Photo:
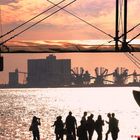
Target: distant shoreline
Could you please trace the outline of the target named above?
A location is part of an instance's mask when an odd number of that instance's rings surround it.
[[[140,85],[125,85],[121,86],[109,85],[97,86],[93,85],[95,86],[91,85],[85,86],[74,86],[76,85],[70,86],[33,86],[35,87],[31,86],[22,85],[16,86],[7,86],[9,85],[5,86],[0,85],[0,89],[11,89],[16,88],[14,89],[21,88],[28,88],[26,89],[31,88],[104,88],[115,87],[113,88],[118,87],[140,87]]]

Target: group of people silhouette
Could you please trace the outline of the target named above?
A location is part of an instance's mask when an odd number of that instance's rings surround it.
[[[64,133],[66,136],[66,140],[76,140],[77,136],[78,138],[78,140],[92,140],[93,134],[95,130],[97,134],[97,140],[102,140],[103,125],[106,124],[103,122],[106,122],[108,125],[108,130],[106,133],[105,140],[109,140],[108,139],[109,132],[111,134],[112,138],[112,140],[117,140],[119,131],[119,129],[118,125],[119,121],[115,118],[115,114],[114,113],[110,114],[112,113],[107,113],[108,121],[106,121],[103,120],[101,115],[98,115],[96,122],[93,118],[94,118],[94,115],[92,114],[91,113],[88,117],[86,112],[85,111],[81,119],[80,124],[81,125],[77,126],[77,122],[75,117],[73,116],[71,111],[70,111],[67,116],[65,122],[62,121],[62,116],[58,116],[55,121],[52,127],[55,127],[55,131],[56,140],[64,140]],[[29,130],[32,131],[33,135],[33,140],[40,140],[39,131],[38,125],[41,125],[40,120],[40,119],[34,116],[32,122],[31,126]]]

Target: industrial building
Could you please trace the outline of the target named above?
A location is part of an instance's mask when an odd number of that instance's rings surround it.
[[[70,85],[71,81],[71,60],[69,59],[56,59],[56,56],[52,55],[50,55],[45,59],[32,59],[28,60],[28,70],[27,85],[31,87],[39,87],[60,86],[65,86]]]
[[[18,86],[19,83],[18,82],[19,78],[18,73],[18,69],[16,69],[15,72],[9,72],[9,86],[13,86],[14,87]]]

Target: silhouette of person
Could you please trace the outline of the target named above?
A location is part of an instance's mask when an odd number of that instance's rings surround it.
[[[53,126],[55,126],[55,130],[56,140],[60,140],[58,139],[63,140],[64,128],[64,124],[62,120],[62,118],[63,117],[59,116],[55,119],[57,120],[55,121]]]
[[[81,120],[85,122],[86,124],[87,118],[86,120],[87,112],[84,112],[84,113]]]
[[[92,113],[89,117],[88,115],[87,123],[86,127],[87,125],[87,130],[89,138],[89,140],[92,140],[93,133],[94,131],[95,123],[93,119],[94,115]]]
[[[108,112],[107,116],[109,119],[110,120],[105,122],[108,124],[108,130],[106,134],[105,140],[108,140],[108,135],[111,131],[111,114],[109,113]]]
[[[87,133],[87,129],[84,123],[86,123],[82,120],[81,119],[81,124],[82,125],[78,126],[77,131],[78,140],[88,140]]]
[[[40,135],[38,125],[41,125],[40,120],[40,118],[37,118],[35,115],[32,120],[32,122],[29,130],[32,131],[33,136],[33,140],[40,140]]]
[[[115,115],[116,114],[112,113],[112,117],[110,123],[110,129],[112,137],[113,140],[117,140],[119,131],[119,126],[118,128],[119,119],[118,121],[115,117]]]
[[[76,140],[76,135],[75,128],[77,128],[77,124],[76,120],[74,116],[72,116],[72,112],[70,111],[68,116],[66,118],[66,122],[65,120],[67,135],[66,133],[67,137],[67,140]]]
[[[87,117],[86,119],[87,115],[87,113],[86,110],[83,114],[82,119],[81,117],[81,121],[83,121],[83,123],[86,127],[87,123]]]
[[[103,128],[102,128],[104,124],[104,120],[102,120],[102,116],[100,115],[98,115],[98,117],[95,123],[95,129],[97,133],[98,137],[97,136],[97,140],[102,140],[102,134]]]

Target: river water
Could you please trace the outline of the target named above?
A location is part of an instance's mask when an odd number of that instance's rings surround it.
[[[120,131],[118,140],[128,140],[137,139],[130,136],[135,135],[140,135],[140,108],[136,103],[133,97],[132,92],[133,89],[137,89],[136,87],[132,88],[133,87],[129,88],[57,88],[35,89],[6,89],[0,90],[0,140],[32,140],[32,135],[30,131],[29,132],[29,127],[31,123],[32,117],[35,115],[41,119],[41,123],[40,130],[41,140],[55,140],[54,129],[51,125],[53,124],[57,116],[60,115],[62,116],[64,121],[69,111],[72,111],[74,116],[75,116],[79,126],[79,123],[84,111],[87,111],[89,116],[92,112],[94,115],[94,120],[96,120],[98,115],[100,114],[104,120],[108,120],[107,116],[106,116],[108,112],[115,113],[116,117],[119,121],[119,125]],[[103,128],[103,139],[108,127],[106,123]],[[97,135],[95,131],[94,133],[93,140],[97,140]],[[109,136],[109,140],[111,140],[111,136]]]

